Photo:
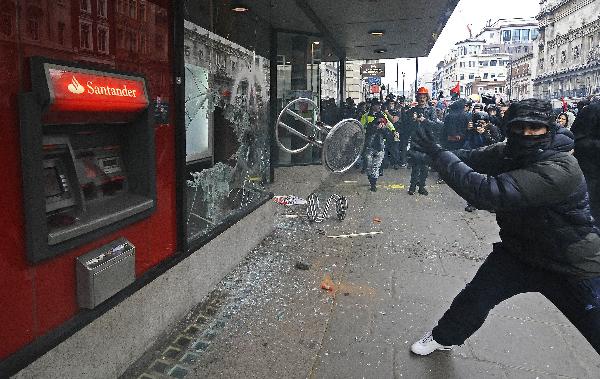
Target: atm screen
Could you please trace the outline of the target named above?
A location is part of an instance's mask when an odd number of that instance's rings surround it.
[[[55,167],[44,168],[45,192],[46,197],[50,197],[55,196],[61,194],[61,189],[58,175]]]

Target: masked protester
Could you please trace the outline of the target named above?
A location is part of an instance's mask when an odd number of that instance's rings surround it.
[[[575,136],[575,151],[574,155],[577,159],[586,178],[590,197],[590,203],[594,217],[596,222],[600,221],[600,103],[593,103],[582,108],[575,120],[571,129]]]
[[[441,140],[444,147],[449,150],[457,150],[463,147],[469,121],[469,117],[465,111],[466,102],[463,98],[452,103],[449,107],[448,113],[444,119],[444,126],[442,130],[442,136]]]
[[[590,212],[586,182],[576,159],[570,153],[574,146],[572,133],[565,129],[557,129],[549,101],[527,99],[511,105],[504,118],[509,137],[506,143],[499,143],[477,150],[452,152],[444,151],[425,130],[416,132],[415,138],[424,151],[429,155],[449,186],[470,203],[481,209],[495,210],[501,242],[494,244],[492,251],[469,284],[460,292],[433,330],[410,347],[414,354],[427,355],[437,350],[446,350],[461,344],[481,327],[491,309],[504,300],[521,293],[538,292],[548,298],[573,324],[596,350],[600,354],[600,236]]]

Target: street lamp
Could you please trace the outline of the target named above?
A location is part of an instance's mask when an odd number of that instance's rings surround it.
[[[403,82],[402,91],[402,96],[406,97],[405,94],[405,72],[402,72],[403,81],[402,84]]]

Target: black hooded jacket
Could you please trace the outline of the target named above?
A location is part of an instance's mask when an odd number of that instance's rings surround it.
[[[449,111],[445,118],[441,136],[441,143],[446,146],[456,147],[460,148],[464,142],[467,130],[467,126],[470,119],[469,115],[464,110],[466,103],[465,101],[456,101],[449,106]]]
[[[574,145],[572,133],[565,129],[559,129],[554,137],[550,148],[525,161],[516,162],[504,155],[504,142],[476,150],[451,152],[445,151],[439,154],[434,163],[443,179],[461,196],[480,209],[495,210],[501,238],[505,250],[525,262],[537,267],[581,278],[600,276],[600,236],[591,213],[585,179],[576,160],[571,154]]]

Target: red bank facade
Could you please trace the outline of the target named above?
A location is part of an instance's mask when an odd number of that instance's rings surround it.
[[[75,263],[77,257],[122,237],[135,246],[134,276],[138,277],[177,252],[175,173],[175,136],[173,114],[159,121],[151,111],[153,104],[173,102],[172,35],[172,9],[168,0],[144,1],[51,0],[29,1],[1,0],[0,73],[2,127],[0,131],[3,187],[0,198],[2,241],[0,245],[0,341],[0,360],[7,359],[88,311],[78,305]]]

